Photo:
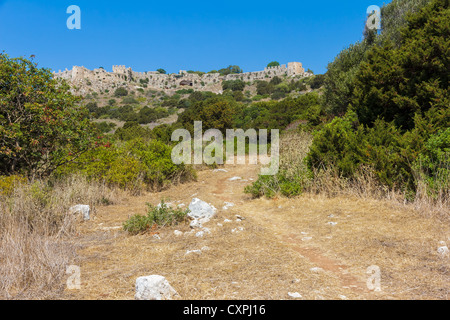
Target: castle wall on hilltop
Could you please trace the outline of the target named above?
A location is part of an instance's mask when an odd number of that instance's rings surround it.
[[[122,86],[126,86],[134,82],[139,86],[141,80],[148,82],[147,85],[150,88],[165,90],[166,89],[177,89],[189,87],[201,91],[219,91],[211,88],[220,88],[222,81],[235,80],[241,80],[247,82],[251,82],[257,80],[269,80],[276,76],[283,77],[301,77],[310,76],[310,74],[306,73],[300,62],[291,62],[286,65],[266,68],[262,71],[250,72],[222,76],[218,73],[211,73],[200,75],[180,70],[179,74],[161,74],[155,71],[149,72],[137,72],[132,70],[132,68],[118,65],[112,67],[113,72],[108,72],[102,68],[91,70],[84,67],[75,66],[70,70],[61,71],[54,73],[54,77],[67,80],[72,83],[74,88],[83,92],[96,91],[104,90]]]

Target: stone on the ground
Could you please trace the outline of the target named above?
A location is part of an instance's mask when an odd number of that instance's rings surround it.
[[[178,237],[183,235],[183,232],[178,230],[175,230],[174,233],[174,235]]]
[[[239,228],[235,228],[230,231],[233,233],[237,233],[244,230],[244,228],[242,227],[237,227]]]
[[[438,253],[442,255],[446,255],[449,254],[449,248],[446,246],[442,246],[438,248]]]
[[[240,177],[233,177],[227,180],[229,181],[233,181],[242,180],[242,178]]]
[[[205,233],[204,231],[200,231],[196,233],[195,236],[198,237],[202,237],[206,234]]]
[[[223,208],[221,209],[226,210],[230,209],[229,208],[234,206],[234,203],[229,202],[225,202]]]
[[[337,222],[328,222],[329,225],[333,226],[337,225]]]
[[[171,300],[178,294],[170,285],[168,281],[162,276],[158,275],[151,275],[137,278],[136,283],[135,290],[136,288],[135,299],[138,300]]]
[[[294,293],[288,292],[288,295],[293,298],[302,298],[302,295],[300,293],[296,292]]]
[[[194,198],[190,204],[189,207],[190,212],[188,214],[191,218],[196,219],[201,219],[206,218],[211,219],[216,213],[217,209],[213,206],[197,198]]]
[[[227,173],[228,171],[225,169],[214,169],[213,172],[223,172]]]
[[[81,213],[83,216],[83,218],[85,221],[90,220],[90,206],[88,205],[84,205],[78,204],[80,205],[76,205],[70,208],[69,210],[72,214]]]
[[[231,223],[232,221],[233,220],[226,219],[225,218],[223,222],[226,223]]]
[[[185,255],[194,254],[196,254],[201,255],[202,253],[202,251],[200,250],[189,250],[187,251],[186,251]]]

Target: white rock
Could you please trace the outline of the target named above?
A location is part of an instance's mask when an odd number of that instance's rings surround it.
[[[226,219],[225,218],[223,222],[226,223],[231,223],[232,221],[233,220]]]
[[[441,246],[443,247],[439,247],[437,251],[438,253],[442,255],[446,255],[449,254],[449,248],[446,246]]]
[[[213,172],[223,172],[227,173],[228,171],[225,169],[214,169]]]
[[[196,233],[195,236],[198,237],[202,237],[206,234],[205,233],[204,231],[200,231]]]
[[[243,221],[241,220],[245,220],[245,217],[239,216],[241,215],[236,215],[236,217],[237,219]]]
[[[323,269],[319,267],[314,267],[310,269],[310,271],[318,273],[319,272],[323,271]]]
[[[189,250],[187,251],[186,251],[185,255],[194,254],[196,254],[201,255],[202,253],[202,251],[200,250]]]
[[[198,219],[195,219],[190,222],[190,226],[192,229],[201,228],[202,226],[202,225]]]
[[[244,230],[244,228],[242,227],[237,227],[239,228],[232,229],[231,232],[233,233],[237,233]]]
[[[174,233],[174,235],[178,237],[183,235],[183,232],[179,231],[180,230],[175,230]]]
[[[312,237],[304,237],[300,240],[304,241],[308,241],[312,240]]]
[[[223,224],[219,223],[217,223],[218,228],[219,227],[223,227]]]
[[[234,206],[234,203],[229,202],[225,202],[223,207],[221,208],[224,210],[228,210],[229,208]]]
[[[329,225],[333,226],[337,225],[337,222],[328,222]]]
[[[178,204],[177,207],[180,208],[187,206],[183,203],[180,204]]]
[[[300,293],[296,292],[294,293],[288,292],[288,295],[293,298],[302,298],[302,295]]]
[[[348,298],[344,295],[339,295],[339,298],[342,300],[348,300]]]
[[[137,278],[135,288],[136,288],[135,299],[138,300],[171,300],[174,296],[178,295],[176,291],[172,288],[167,280],[163,276],[157,275],[150,275],[152,276],[141,277]]]
[[[240,177],[233,177],[227,180],[229,181],[233,181],[242,180],[242,178]]]
[[[160,240],[161,238],[158,234],[154,234],[153,237],[155,239]]]
[[[210,219],[206,217],[204,218],[199,219],[200,224],[202,225],[207,223],[211,220]]]
[[[194,198],[190,204],[189,207],[190,213],[189,211],[188,216],[194,219],[201,219],[206,218],[211,219],[216,213],[217,209],[213,206],[197,198]]]
[[[203,230],[202,231],[206,234],[211,234],[211,232],[209,228],[203,228]]]
[[[70,208],[69,210],[72,214],[81,213],[83,216],[83,218],[85,221],[90,220],[90,206],[88,205],[82,205],[78,204],[80,205],[76,205]]]
[[[201,248],[201,251],[208,251],[211,249],[207,246],[205,246]]]

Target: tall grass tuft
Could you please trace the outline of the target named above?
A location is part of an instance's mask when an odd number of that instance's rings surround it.
[[[78,176],[71,176],[64,180],[54,182],[38,180],[29,182],[21,178],[5,192],[0,192],[0,299],[57,299],[63,293],[65,285],[63,280],[65,276],[66,268],[74,260],[76,247],[71,241],[76,229],[76,223],[81,218],[68,212],[70,207],[78,203],[88,204],[92,206],[113,203],[117,197],[113,192],[101,184],[88,183],[85,178]],[[0,180],[10,180],[10,178],[0,177]]]

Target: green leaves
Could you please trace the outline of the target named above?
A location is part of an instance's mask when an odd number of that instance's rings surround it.
[[[50,71],[46,69],[37,68],[34,63],[23,58],[10,58],[5,54],[0,54],[0,172],[7,175],[20,173],[32,176],[39,176],[48,175],[60,165],[71,160],[92,147],[94,140],[89,130],[90,126],[86,110],[82,107],[76,105],[81,99],[72,95],[67,84],[54,80]]]

